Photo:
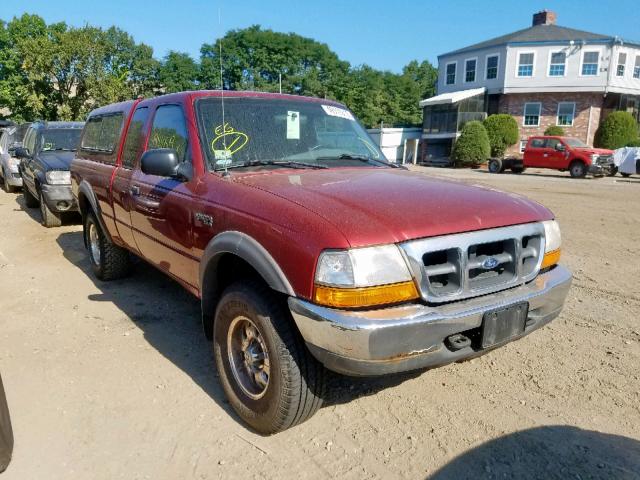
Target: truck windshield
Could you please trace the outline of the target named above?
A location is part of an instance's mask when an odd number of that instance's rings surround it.
[[[285,99],[243,98],[225,97],[223,114],[221,97],[212,97],[198,100],[196,107],[198,127],[210,170],[218,171],[230,168],[248,168],[253,167],[270,168],[288,166],[295,166],[299,168],[328,168],[340,166],[392,166],[385,159],[382,153],[349,110],[334,105]]]
[[[42,151],[52,151],[56,150],[75,151],[77,148],[82,130],[81,128],[67,129],[57,128],[55,129],[49,129],[42,132],[41,144],[42,146]]]
[[[578,139],[572,138],[564,138],[565,143],[572,147],[579,148],[588,148],[588,145],[586,144],[582,141]]]

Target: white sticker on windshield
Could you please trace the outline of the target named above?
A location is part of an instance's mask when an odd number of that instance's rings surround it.
[[[287,111],[287,127],[286,138],[291,139],[300,140],[300,116],[299,112],[295,111]]]
[[[325,105],[321,105],[321,106],[327,115],[343,118],[353,121],[355,121],[353,114],[349,111],[345,109],[329,105]]]

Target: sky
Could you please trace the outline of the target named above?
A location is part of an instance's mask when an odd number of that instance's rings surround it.
[[[49,23],[64,21],[70,25],[118,26],[133,36],[136,42],[143,42],[153,47],[155,56],[160,59],[170,50],[185,52],[198,60],[201,43],[212,43],[226,31],[256,25],[282,32],[293,32],[325,43],[343,59],[354,65],[367,64],[378,69],[398,72],[411,60],[429,60],[436,65],[437,55],[530,26],[532,14],[545,8],[557,12],[558,25],[640,41],[640,13],[637,0],[617,0],[613,7],[602,10],[607,0],[559,0],[555,1],[521,0],[439,0],[350,1],[346,0],[206,0],[0,0],[0,19],[7,21],[26,12],[40,15]]]

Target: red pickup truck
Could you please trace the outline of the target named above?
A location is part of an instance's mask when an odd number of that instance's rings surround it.
[[[571,273],[559,264],[561,235],[552,213],[540,205],[515,195],[430,177],[389,164],[347,107],[329,100],[267,93],[198,91],[110,105],[90,112],[75,160],[71,163],[72,187],[83,217],[84,236],[93,270],[100,280],[113,280],[129,273],[131,253],[146,260],[201,299],[204,333],[213,340],[214,359],[225,394],[240,417],[261,433],[281,431],[307,419],[322,405],[326,368],[348,375],[377,375],[433,367],[477,356],[542,327],[560,313],[571,282]]]
[[[595,176],[615,175],[616,171],[613,161],[613,150],[592,148],[580,140],[574,138],[558,136],[536,136],[529,138],[522,159],[511,158],[507,159],[492,159],[488,166],[490,173],[500,173],[507,169],[511,169],[515,173],[522,173],[527,167],[546,168],[569,172],[572,178],[583,178],[589,173]]]

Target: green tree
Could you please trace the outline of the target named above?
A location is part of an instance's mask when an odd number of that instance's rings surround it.
[[[220,88],[220,43],[222,43],[223,83],[225,89],[240,90],[278,91],[281,76],[283,93],[335,98],[336,86],[348,72],[349,64],[341,60],[326,45],[293,33],[280,33],[255,25],[249,28],[229,31],[224,37],[211,44],[203,44],[201,48],[201,83],[207,88]]]
[[[559,126],[554,125],[547,127],[544,132],[544,135],[549,136],[564,136],[564,129]]]
[[[628,143],[638,138],[638,124],[634,118],[629,112],[623,111],[617,111],[609,114],[604,120],[596,132],[594,145],[601,148],[614,149],[624,147]]]
[[[165,57],[159,69],[159,81],[166,93],[194,90],[199,87],[198,81],[199,69],[197,64],[188,54],[172,51],[170,51]]]
[[[517,143],[519,139],[519,131],[517,122],[510,114],[495,114],[487,117],[483,123],[487,133],[490,145],[492,157],[502,158],[507,148]]]
[[[456,141],[452,150],[451,156],[457,166],[475,166],[484,162],[489,158],[490,152],[490,147],[489,138],[486,130],[482,123],[478,121],[470,121],[465,124],[463,128],[460,136]]]

